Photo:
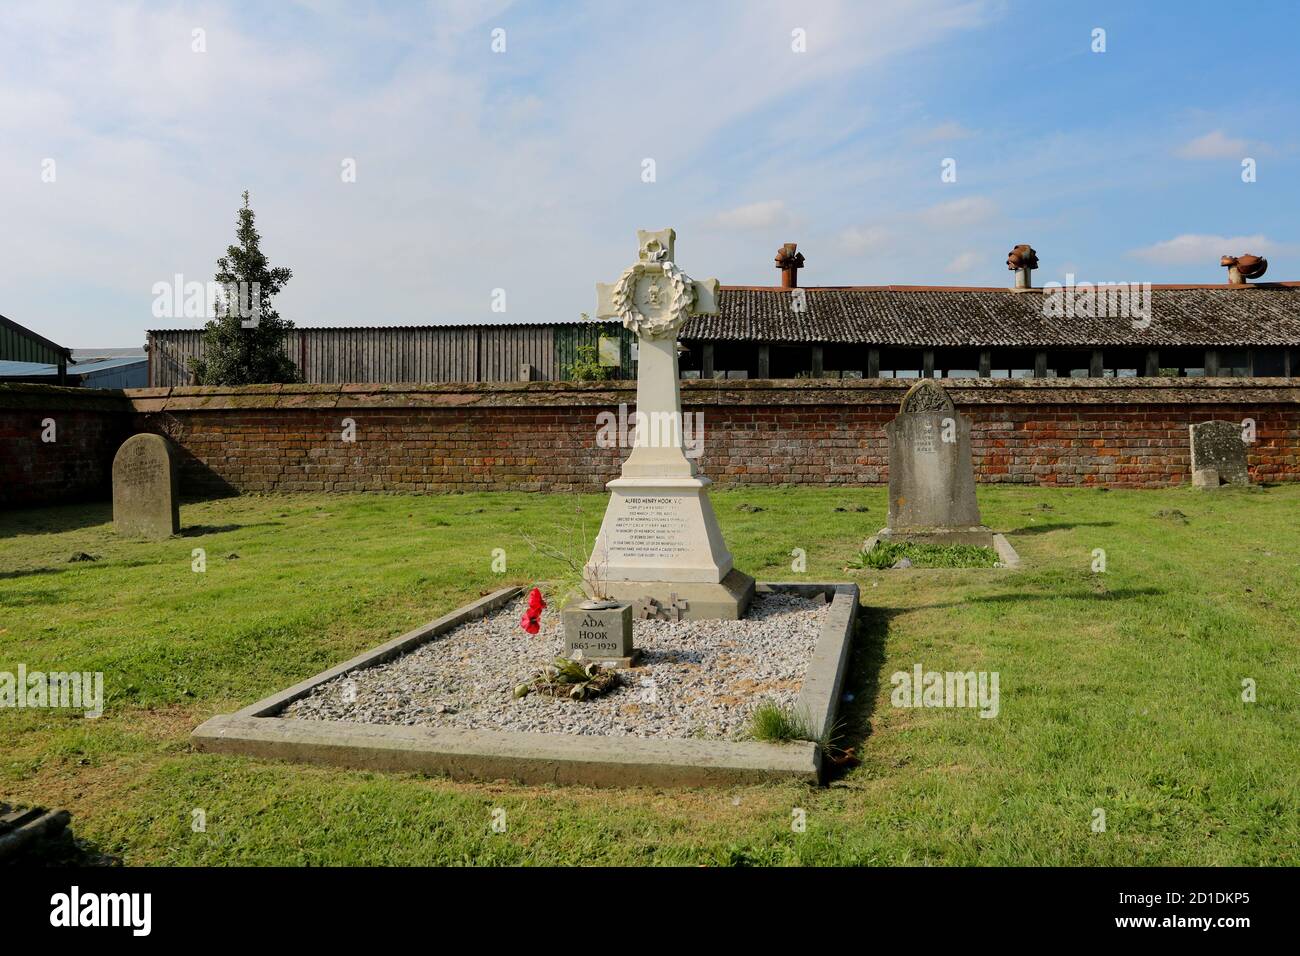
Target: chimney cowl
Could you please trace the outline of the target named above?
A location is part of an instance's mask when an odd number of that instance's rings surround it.
[[[1039,264],[1036,251],[1028,244],[1018,244],[1008,253],[1007,262],[1007,268],[1016,272],[1016,289],[1028,289],[1032,287],[1032,271],[1037,268]]]
[[[1267,259],[1249,254],[1239,256],[1221,256],[1221,266],[1227,267],[1229,271],[1229,284],[1236,285],[1247,285],[1247,280],[1260,278],[1265,274],[1268,264]]]
[[[797,272],[804,266],[805,260],[803,254],[797,252],[797,243],[787,242],[776,251],[775,262],[776,267],[782,271],[782,288],[796,288],[798,284]]]

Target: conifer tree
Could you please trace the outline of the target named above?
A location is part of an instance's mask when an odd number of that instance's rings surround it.
[[[288,267],[272,267],[260,249],[260,236],[255,227],[255,215],[249,204],[249,192],[243,192],[243,207],[238,211],[237,244],[229,246],[225,255],[218,259],[214,280],[223,291],[216,304],[216,317],[204,325],[204,358],[189,360],[196,382],[202,385],[233,385],[295,382],[301,380],[298,371],[284,349],[285,338],[293,323],[280,317],[271,301],[293,275]]]

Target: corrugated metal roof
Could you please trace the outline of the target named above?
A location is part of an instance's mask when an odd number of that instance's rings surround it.
[[[126,358],[147,359],[147,354],[143,347],[135,347],[131,348],[71,348],[71,355],[74,362],[79,362],[95,361],[114,358]]]
[[[80,377],[90,374],[147,363],[147,357],[122,357],[90,362],[84,362],[69,366],[67,372],[70,377]],[[24,362],[0,361],[0,376],[58,376],[58,366],[53,364]]]
[[[69,368],[69,373],[79,375],[147,363],[147,356],[124,356],[93,361],[79,362]]]
[[[0,377],[23,376],[57,375],[57,366],[43,363],[15,361],[0,361]]]
[[[680,334],[683,339],[814,343],[849,343],[905,347],[952,346],[980,347],[1079,346],[1300,346],[1300,288],[1291,283],[1252,286],[1241,290],[1225,287],[1152,287],[1151,322],[1145,329],[1127,318],[1052,317],[1044,314],[1044,296],[1040,290],[1017,292],[1006,289],[959,289],[903,287],[803,289],[807,311],[794,313],[790,289],[721,287],[719,315],[690,317]]]

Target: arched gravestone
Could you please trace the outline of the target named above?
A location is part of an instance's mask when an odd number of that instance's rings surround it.
[[[1209,421],[1189,426],[1190,437],[1192,482],[1194,487],[1213,490],[1223,484],[1250,485],[1245,444],[1241,425],[1230,421]]]
[[[153,434],[137,434],[128,439],[117,451],[112,468],[114,528],[117,533],[128,537],[150,539],[164,539],[180,531],[178,492],[174,457],[170,443],[166,438]]]
[[[935,381],[925,378],[911,387],[903,398],[898,416],[885,427],[889,441],[889,494],[888,525],[881,533],[882,537],[942,544],[966,544],[993,547],[993,533],[982,524],[976,499],[968,419],[958,413],[946,391]]]

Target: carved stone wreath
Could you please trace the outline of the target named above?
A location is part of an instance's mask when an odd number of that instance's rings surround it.
[[[624,326],[640,337],[655,338],[675,334],[689,315],[695,303],[695,289],[693,281],[670,260],[661,259],[656,262],[639,262],[625,270],[616,283],[612,292],[612,302]],[[634,296],[638,279],[650,272],[655,265],[667,279],[672,290],[666,315],[655,317],[646,316],[636,305]]]
[[[915,413],[919,412],[938,413],[952,413],[956,407],[944,388],[931,379],[922,379],[908,389],[900,405],[900,413]]]

